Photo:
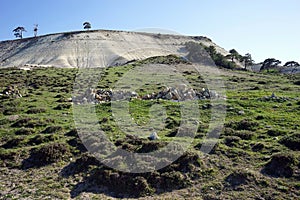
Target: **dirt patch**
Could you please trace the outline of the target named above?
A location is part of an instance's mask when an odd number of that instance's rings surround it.
[[[32,118],[25,118],[21,119],[16,122],[11,126],[13,127],[22,127],[27,126],[29,122],[33,120]]]
[[[300,133],[294,133],[296,134],[291,134],[293,135],[283,137],[280,141],[280,143],[293,150],[299,151],[300,149]]]
[[[153,152],[158,150],[167,144],[168,143],[160,142],[154,142],[151,141],[143,143],[141,147],[137,150],[137,153],[148,153]]]
[[[224,140],[224,144],[225,144],[230,147],[235,147],[240,143],[238,142],[242,139],[240,137],[236,136],[226,136]]]
[[[27,113],[28,114],[32,114],[45,113],[46,111],[46,109],[44,108],[32,108],[28,110]]]
[[[295,159],[292,155],[286,154],[277,154],[272,156],[271,160],[267,163],[262,171],[264,173],[271,176],[278,177],[284,177],[288,178],[293,176],[294,172],[293,166],[295,163]]]
[[[58,132],[62,130],[62,127],[60,126],[51,126],[47,127],[44,131],[41,132],[47,134],[54,133]]]
[[[227,124],[226,123],[226,127],[228,127],[232,128],[236,130],[245,130],[252,131],[256,130],[258,125],[260,125],[256,122],[252,121],[248,119],[243,119],[245,120],[242,120],[238,122],[231,122]]]
[[[251,148],[253,152],[257,152],[262,151],[265,147],[265,145],[261,143],[255,143],[257,144],[253,144],[251,147]]]
[[[65,168],[63,173],[71,175],[82,172],[86,174],[90,174],[90,176],[86,177],[86,182],[93,183],[99,186],[103,186],[107,187],[110,193],[114,193],[114,196],[118,198],[129,197],[135,198],[157,194],[184,188],[190,186],[197,177],[199,177],[199,173],[200,169],[203,165],[197,153],[187,152],[172,164],[160,170],[141,174],[120,172],[103,165],[92,156],[88,154],[84,154],[72,164]],[[111,161],[118,162],[118,157]],[[95,166],[91,168],[88,166]]]
[[[51,143],[53,144],[48,144],[40,148],[31,150],[31,154],[29,158],[24,160],[22,164],[22,169],[26,169],[35,167],[39,167],[43,166],[65,159],[69,152],[69,150],[66,144],[60,143]]]
[[[22,129],[18,129],[15,133],[17,135],[31,135],[36,133],[35,129],[29,128],[20,128]]]
[[[225,185],[235,188],[236,187],[247,184],[255,180],[254,176],[251,173],[243,170],[237,170],[226,177],[225,180],[226,184]]]

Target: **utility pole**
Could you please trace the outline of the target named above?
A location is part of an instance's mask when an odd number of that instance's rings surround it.
[[[34,30],[33,28],[34,32],[34,37],[37,37],[38,28],[38,24],[34,24]]]

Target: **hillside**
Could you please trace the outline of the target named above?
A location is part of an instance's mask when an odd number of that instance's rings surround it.
[[[191,64],[175,56],[151,58],[119,66],[97,69],[102,75],[93,90],[82,91],[83,97],[73,93],[74,82],[84,85],[87,81],[75,78],[81,70],[72,68],[38,68],[28,71],[15,68],[5,68],[0,70],[0,199],[113,199],[117,198],[146,199],[202,199],[206,200],[227,199],[255,199],[260,200],[283,199],[300,199],[300,193],[300,153],[300,126],[300,97],[299,75],[265,74],[256,74],[251,72],[220,69],[218,76],[209,78],[223,78],[226,102],[222,101],[213,104],[213,93],[205,94],[207,74],[196,71]],[[129,102],[130,119],[139,125],[151,124],[152,115],[156,113],[158,117],[166,115],[165,126],[158,131],[159,139],[152,141],[144,137],[135,137],[136,132],[127,135],[117,122],[121,120],[122,115],[114,115],[118,107],[113,107],[113,99],[110,93],[113,87],[132,70],[154,68],[162,70],[169,68],[182,73],[184,78],[189,82],[198,98],[199,115],[196,120],[198,125],[188,150],[169,166],[146,173],[129,173],[111,168],[102,164],[86,150],[99,150],[105,154],[111,149],[99,139],[100,131],[91,129],[84,132],[77,125],[88,121],[91,117],[85,115],[94,106],[97,123],[86,123],[91,128],[100,126],[111,143],[121,150],[138,153],[147,153],[159,150],[173,141],[183,141],[189,139],[179,134],[181,130],[190,133],[189,127],[182,127],[181,123],[185,121],[182,117],[181,108],[184,102],[180,100],[180,89],[166,89],[163,85],[163,80],[154,79],[136,90]],[[213,133],[220,134],[216,144],[207,155],[200,150],[209,129],[213,109],[223,108],[227,109],[223,128],[217,123]],[[130,167],[117,156],[106,160],[119,168]],[[146,166],[146,160],[138,160],[136,167]],[[81,116],[80,121],[74,116],[74,110]],[[169,150],[168,155],[176,154],[175,150]],[[59,35],[52,35],[37,40],[54,37]],[[84,137],[90,145],[84,146]],[[128,132],[132,126],[125,124]],[[160,114],[160,110],[165,110],[165,114]],[[139,82],[142,78],[135,77]]]
[[[73,68],[106,67],[112,65],[125,63],[132,60],[139,60],[155,56],[160,56],[174,54],[181,56],[185,56],[184,44],[189,41],[200,42],[207,46],[215,46],[218,52],[224,55],[228,54],[224,49],[216,45],[209,39],[205,37],[198,37],[174,35],[155,34],[119,31],[95,30],[97,31],[85,31],[61,33],[42,36],[34,38],[27,38],[20,40],[6,41],[0,42],[0,67],[18,67],[31,66]],[[114,62],[119,58],[118,64]]]
[[[241,64],[232,62],[225,57],[229,53],[205,37],[184,36],[117,31],[96,30],[53,34],[32,38],[0,42],[0,199],[116,199],[120,198],[139,199],[201,199],[205,200],[238,199],[270,200],[277,199],[300,199],[300,194],[300,125],[300,74],[283,74],[268,72],[255,73],[243,70],[233,70]]]

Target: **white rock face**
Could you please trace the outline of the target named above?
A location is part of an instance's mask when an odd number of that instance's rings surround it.
[[[132,60],[140,60],[155,56],[164,56],[172,54],[184,56],[188,53],[184,51],[185,43],[191,41],[203,44],[209,46],[211,45],[216,47],[217,51],[224,55],[229,53],[215,44],[210,39],[203,37],[194,37],[188,36],[170,35],[143,33],[134,32],[116,31],[97,30],[95,31],[83,31],[53,34],[32,38],[25,38],[21,40],[4,41],[0,43],[0,67],[45,67],[82,68],[101,67],[101,68],[118,64],[123,64]]]

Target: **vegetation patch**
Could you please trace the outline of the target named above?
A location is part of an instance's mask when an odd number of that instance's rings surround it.
[[[220,77],[209,76],[209,79],[224,80],[226,91],[226,102],[227,112],[224,129],[215,128],[220,124],[213,124],[218,116],[212,116],[212,102],[208,99],[198,99],[199,118],[194,120],[199,125],[196,135],[187,151],[171,164],[161,169],[139,174],[121,172],[103,165],[92,153],[99,153],[105,155],[110,152],[111,145],[107,143],[97,129],[97,124],[87,124],[90,130],[76,129],[72,113],[71,92],[78,69],[37,68],[27,71],[14,68],[0,70],[0,92],[15,85],[21,95],[0,95],[0,175],[1,181],[0,192],[4,199],[45,199],[49,198],[56,199],[72,198],[83,199],[137,198],[141,197],[161,199],[165,198],[206,199],[298,199],[299,159],[299,86],[293,83],[299,81],[299,75],[281,75],[267,72],[260,74],[244,71],[229,70],[220,67]],[[189,138],[176,136],[177,132],[190,132],[188,127],[181,129],[182,119],[181,102],[155,99],[130,99],[128,113],[134,122],[141,126],[149,125],[156,116],[152,109],[157,104],[166,110],[164,127],[157,131],[159,139],[155,140],[148,139],[149,134],[139,137],[136,132],[122,131],[116,122],[119,118],[113,113],[110,102],[95,103],[96,112],[101,128],[105,133],[105,137],[116,146],[117,152],[126,151],[134,153],[152,153],[167,148],[163,153],[163,158],[153,158],[138,160],[130,167],[145,166],[150,162],[168,162],[169,157],[178,156],[179,145],[168,146],[173,141],[185,141]],[[107,91],[125,75],[127,71],[148,63],[154,64],[159,63],[166,67],[170,64],[185,77],[196,92],[206,87],[204,79],[208,74],[198,72],[184,59],[172,55],[167,57],[157,57],[142,61],[131,62],[127,65],[100,69],[101,79],[95,89]],[[159,92],[164,88],[163,84],[157,82],[140,87],[136,92],[140,96]],[[201,151],[207,134],[211,127],[211,133],[221,138],[205,143],[213,150],[207,155]],[[124,169],[131,164],[122,158],[111,155],[106,161]],[[235,60],[236,52],[231,51],[230,55],[223,59],[230,63]],[[190,54],[190,59],[198,59],[199,54]],[[87,85],[86,81],[78,81],[78,85]],[[77,108],[86,109],[82,102]],[[209,53],[198,44],[203,49],[199,53]],[[87,154],[86,142],[91,152]],[[90,116],[83,116],[87,121]],[[156,124],[151,126],[156,129]],[[210,47],[212,54],[214,49]]]

